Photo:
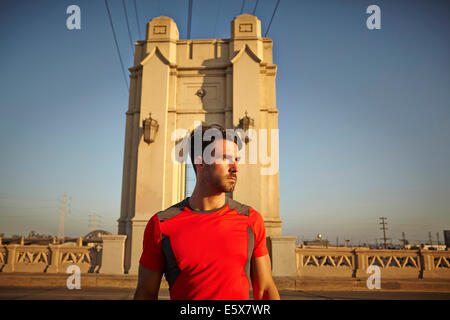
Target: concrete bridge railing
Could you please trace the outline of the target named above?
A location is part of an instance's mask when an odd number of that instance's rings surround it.
[[[88,245],[83,245],[83,239],[79,238],[77,242],[72,245],[53,244],[43,245],[29,245],[17,244],[0,245],[0,272],[61,273],[66,273],[67,268],[72,265],[77,265],[80,269],[81,273],[96,273],[123,274],[124,252],[124,243],[127,236],[119,235],[102,235],[102,244],[90,246]]]
[[[301,277],[308,277],[361,278],[363,279],[368,277],[372,274],[367,273],[367,268],[371,265],[375,265],[379,267],[381,272],[381,276],[387,278],[405,279],[434,278],[450,278],[450,251],[419,250],[383,250],[363,248],[318,248],[297,246],[296,253],[297,275]]]
[[[295,239],[279,239],[272,236],[272,255],[274,275],[278,275],[279,265],[293,264],[292,275],[307,278],[355,278],[364,279],[370,276],[367,272],[367,268],[371,265],[377,265],[381,271],[381,276],[385,278],[408,279],[450,279],[450,251],[420,250],[377,250],[365,248],[310,247],[296,246]],[[103,235],[101,245],[85,246],[81,240],[72,246],[54,244],[42,245],[26,245],[16,244],[0,245],[0,272],[26,272],[65,273],[70,264],[79,266],[82,273],[124,274],[124,248],[126,236],[122,235]],[[295,245],[284,247],[285,252],[277,247],[281,240]],[[292,255],[292,259],[285,258]]]
[[[36,245],[24,246],[16,244],[11,244],[0,248],[0,270],[3,272],[28,272],[65,273],[68,266],[73,265],[79,266],[82,273],[97,273],[101,265],[101,258],[102,250],[101,246],[92,247],[84,246],[79,246],[47,245]]]

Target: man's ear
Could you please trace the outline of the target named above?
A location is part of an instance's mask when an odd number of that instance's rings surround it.
[[[201,156],[197,156],[194,160],[194,164],[192,165],[196,166],[197,171],[198,173],[199,168],[204,168],[204,164],[203,159]]]

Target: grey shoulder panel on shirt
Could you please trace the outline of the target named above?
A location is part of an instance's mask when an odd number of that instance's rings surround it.
[[[158,212],[157,214],[160,221],[161,222],[162,222],[169,219],[174,217],[183,211],[186,205],[186,204],[185,200],[182,201],[170,207],[165,210]]]
[[[245,205],[235,200],[229,199],[228,200],[228,204],[230,208],[230,209],[235,210],[240,214],[242,214],[248,216],[249,216],[249,212],[250,206]]]

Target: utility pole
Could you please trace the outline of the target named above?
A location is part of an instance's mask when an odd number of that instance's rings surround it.
[[[384,221],[388,219],[385,217],[380,217],[379,219],[381,220],[380,224],[382,225],[382,229],[381,227],[380,230],[383,230],[383,237],[384,249],[387,249],[387,243],[386,230],[388,230],[386,226],[388,224]]]
[[[59,225],[58,238],[64,241],[65,231],[65,218],[67,206],[67,196],[64,192],[61,204],[60,220]]]
[[[429,234],[429,244],[432,245],[432,236],[430,231]]]
[[[437,241],[437,245],[440,245],[439,236],[439,232],[437,232],[436,235]]]

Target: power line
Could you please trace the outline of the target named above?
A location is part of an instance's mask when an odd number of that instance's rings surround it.
[[[266,38],[269,31],[274,17],[277,10],[278,6],[280,2],[280,0],[278,0],[275,7],[270,21],[269,24],[268,28],[265,34],[265,36]]]
[[[0,215],[0,218],[20,218],[33,219],[37,219],[42,220],[42,216],[40,215],[36,215],[32,216],[28,215],[20,215],[6,216]]]
[[[252,14],[255,15],[259,0],[257,0]]]
[[[58,200],[57,198],[50,198],[42,199],[42,198],[37,200],[29,197],[23,198],[19,198],[12,196],[0,196],[0,200],[3,201],[16,201],[22,202],[26,201],[39,202],[54,202]]]
[[[135,55],[134,54],[134,48],[131,33],[128,18],[125,2],[125,0],[122,0],[123,7],[126,21],[127,28],[130,42],[132,55],[131,56]]]
[[[0,209],[17,209],[21,210],[36,209],[44,209],[59,208],[56,206],[51,206],[35,207],[37,206],[30,207],[12,206],[0,206]]]
[[[241,8],[240,14],[242,14],[244,9],[245,4],[245,0],[243,0]]]
[[[83,218],[71,215],[67,216],[67,218],[74,219],[81,222],[81,221],[85,222],[85,219]]]
[[[119,46],[118,44],[116,35],[113,24],[107,0],[105,0],[105,4],[107,11],[111,27],[115,43],[121,66],[123,75],[127,89],[128,92],[128,84],[126,75],[123,63],[122,58],[120,54]]]
[[[189,0],[188,11],[188,16],[187,33],[187,39],[190,39],[191,33],[191,26],[192,14],[193,0]]]
[[[140,24],[138,16],[138,12],[136,2],[136,0],[132,0],[134,1],[134,6],[136,17],[138,31],[139,37],[139,39],[142,39],[140,27]]]

